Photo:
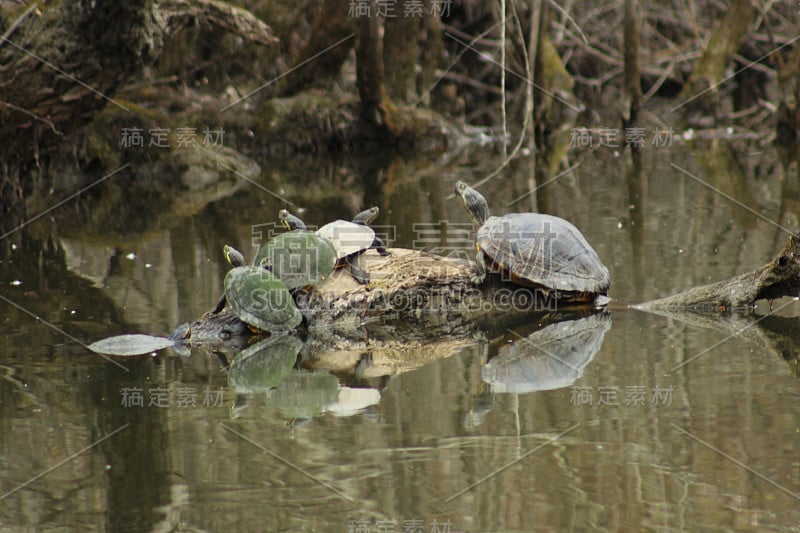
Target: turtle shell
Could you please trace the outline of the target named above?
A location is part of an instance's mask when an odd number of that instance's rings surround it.
[[[337,259],[341,259],[356,254],[360,253],[368,249],[372,246],[375,239],[375,233],[373,229],[368,226],[342,220],[336,220],[321,227],[317,232],[318,235],[330,241],[336,250]]]
[[[276,236],[259,249],[253,264],[257,266],[268,268],[281,280],[288,289],[318,285],[324,282],[333,271],[338,258],[337,253],[332,243],[313,232],[304,230],[294,230]]]
[[[588,293],[605,294],[610,284],[609,271],[601,262],[597,254],[576,227],[564,219],[544,214],[526,213],[516,213],[497,217],[492,216],[479,228],[476,239],[477,248],[491,260],[493,269],[511,274],[511,281],[555,290]]]
[[[249,325],[258,329],[270,332],[283,332],[292,330],[302,322],[302,316],[297,308],[293,299],[283,282],[270,272],[260,267],[250,266],[232,268],[225,277],[225,291],[228,304],[236,316]]]

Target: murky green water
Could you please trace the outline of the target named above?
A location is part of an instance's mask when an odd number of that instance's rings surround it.
[[[406,354],[363,344],[361,352],[375,359],[354,373],[352,356],[302,362],[276,389],[246,392],[229,369],[230,355],[196,351],[192,354],[107,360],[89,352],[80,344],[127,331],[166,335],[176,324],[197,318],[216,303],[226,269],[221,248],[228,242],[249,253],[273,222],[282,201],[246,183],[211,204],[188,212],[132,215],[151,198],[131,198],[132,209],[98,220],[89,199],[82,209],[69,203],[26,229],[25,239],[3,264],[0,297],[0,531],[552,531],[719,530],[796,531],[800,526],[800,384],[795,376],[798,332],[795,305],[776,301],[785,317],[710,327],[615,306],[604,314],[538,329],[534,323],[506,331],[500,323],[460,340],[437,339]],[[629,178],[627,165],[606,148],[574,158],[581,166],[546,187],[549,211],[578,225],[612,272],[612,296],[624,305],[749,270],[767,261],[785,239],[785,232],[684,173],[683,168],[775,223],[796,229],[795,183],[787,183],[774,156],[756,147],[734,152],[742,180],[723,165],[716,142],[693,147],[647,148],[642,180]],[[430,228],[461,228],[468,218],[450,194],[456,178],[475,182],[497,164],[496,149],[488,147],[454,161],[398,160],[385,169],[308,163],[286,171],[264,156],[261,185],[305,208],[308,222],[318,224],[376,203],[383,211],[378,222],[397,246],[425,246],[448,252],[465,248],[460,240],[425,242]],[[524,161],[483,187],[495,212],[529,209],[527,199],[505,207],[524,190]],[[548,369],[543,357],[574,341],[566,368]],[[354,394],[366,408],[348,412]]]

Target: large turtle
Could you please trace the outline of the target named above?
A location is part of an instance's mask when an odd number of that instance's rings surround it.
[[[383,242],[369,225],[379,214],[379,207],[372,207],[357,214],[352,221],[337,220],[324,225],[317,231],[317,235],[331,242],[335,248],[337,260],[335,268],[349,267],[352,277],[361,284],[367,284],[370,280],[370,274],[357,265],[357,257],[370,248],[375,248],[380,255],[389,255]],[[305,223],[298,217],[284,209],[279,213],[279,217],[283,224],[294,231],[306,229]]]
[[[325,281],[333,271],[337,261],[337,252],[332,243],[326,239],[306,229],[304,224],[293,227],[281,217],[281,220],[291,231],[277,235],[260,248],[252,264],[271,270],[289,289],[319,285]]]
[[[490,215],[487,201],[481,194],[460,180],[456,185],[455,191],[478,230],[476,238],[477,254],[477,272],[473,279],[476,284],[483,282],[487,270],[500,273],[508,280],[523,285],[539,289],[547,294],[554,290],[559,299],[571,301],[592,301],[599,294],[605,295],[610,285],[609,271],[601,262],[597,254],[576,227],[564,219],[549,215],[533,213],[514,213],[498,217]]]

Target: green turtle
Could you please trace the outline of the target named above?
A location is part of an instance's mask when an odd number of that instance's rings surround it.
[[[223,251],[227,262],[233,267],[225,276],[225,290],[212,313],[219,314],[227,305],[238,318],[253,328],[270,332],[280,332],[292,330],[302,322],[302,316],[285,285],[270,271],[259,267],[247,266],[244,255],[233,247],[225,245]]]
[[[232,267],[241,267],[246,265],[246,261],[244,255],[239,251],[233,247],[226,244],[223,249],[223,253],[226,260]],[[214,308],[211,312],[211,314],[219,314],[225,307],[227,303],[226,294],[223,292]],[[177,332],[173,332],[174,335]]]
[[[357,264],[357,257],[370,248],[374,248],[382,255],[389,255],[382,240],[376,236],[374,230],[368,225],[379,215],[379,207],[372,207],[357,214],[352,221],[337,220],[324,225],[316,233],[331,242],[336,250],[337,260],[335,268],[349,267],[352,277],[361,284],[368,284],[371,276]],[[294,230],[305,228],[305,223],[298,217],[290,213],[286,210],[282,210],[279,214],[280,221],[288,228]]]
[[[281,220],[291,231],[277,235],[260,248],[252,264],[271,270],[290,289],[319,285],[325,281],[333,271],[337,260],[337,253],[332,243],[313,232],[306,229],[300,218],[295,217],[299,222]],[[282,210],[281,217],[285,214],[294,217],[288,211]]]
[[[237,317],[250,326],[259,330],[275,333],[291,331],[301,323],[302,317],[289,291],[282,281],[270,271],[258,266],[239,266],[231,269],[225,277],[225,296],[228,305]]]

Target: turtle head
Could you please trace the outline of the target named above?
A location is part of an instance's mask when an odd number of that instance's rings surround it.
[[[379,208],[375,206],[358,213],[351,222],[361,225],[368,225],[375,220],[378,216],[380,212]]]
[[[289,230],[306,230],[307,228],[305,224],[298,216],[292,215],[289,211],[285,209],[281,209],[279,212],[279,219],[284,226]]]
[[[225,245],[223,250],[225,257],[227,261],[231,266],[236,267],[244,266],[246,262],[243,254],[236,249],[229,245]]]
[[[490,216],[488,204],[484,196],[461,180],[456,183],[455,191],[476,227],[482,226]]]

